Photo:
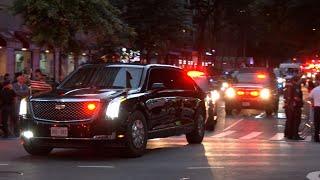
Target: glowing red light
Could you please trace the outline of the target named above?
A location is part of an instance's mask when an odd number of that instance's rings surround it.
[[[87,109],[90,111],[92,111],[96,109],[96,104],[92,103],[90,103],[87,105]]]
[[[260,95],[261,94],[257,91],[252,91],[251,90],[250,95],[256,97]]]
[[[237,91],[237,95],[241,96],[245,95],[245,92],[243,91]]]
[[[264,74],[258,74],[257,77],[259,79],[265,79],[266,77],[266,75]]]
[[[201,77],[205,75],[205,73],[200,71],[190,71],[186,74],[190,77],[193,78]]]

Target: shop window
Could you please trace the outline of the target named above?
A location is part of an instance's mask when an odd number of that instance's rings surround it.
[[[54,61],[53,57],[54,58],[52,53],[41,53],[40,56],[40,69],[42,72],[43,73],[51,77],[53,77],[54,67]]]
[[[82,65],[88,62],[88,56],[85,56],[83,55],[79,57],[78,65]]]
[[[31,66],[31,52],[27,51],[15,51],[15,72],[28,72],[30,70]]]
[[[68,55],[67,62],[67,74],[69,74],[73,71],[75,67],[74,56],[72,55]]]

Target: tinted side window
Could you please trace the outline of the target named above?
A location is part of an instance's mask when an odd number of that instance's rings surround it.
[[[195,90],[194,81],[183,71],[179,70],[175,70],[173,73],[174,78],[175,82],[174,85],[174,89],[185,90]]]
[[[163,83],[165,85],[166,89],[173,89],[173,82],[172,71],[170,69],[162,68],[159,68],[155,69],[151,69],[149,76],[148,89],[151,89],[153,83]]]

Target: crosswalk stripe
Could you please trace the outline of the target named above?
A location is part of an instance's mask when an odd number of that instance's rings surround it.
[[[271,138],[268,140],[280,140],[284,139],[284,133],[278,133]]]
[[[312,141],[312,136],[307,136],[305,139],[305,141]]]
[[[232,134],[236,132],[237,131],[226,131],[212,136],[214,138],[221,138]]]
[[[254,138],[262,134],[262,132],[252,132],[238,139],[242,140],[246,140]]]

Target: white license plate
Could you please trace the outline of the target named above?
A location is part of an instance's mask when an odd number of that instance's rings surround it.
[[[50,128],[51,132],[51,136],[54,137],[68,137],[68,128],[66,127],[52,127]]]
[[[242,102],[242,106],[246,107],[250,106],[250,103],[248,102]]]

